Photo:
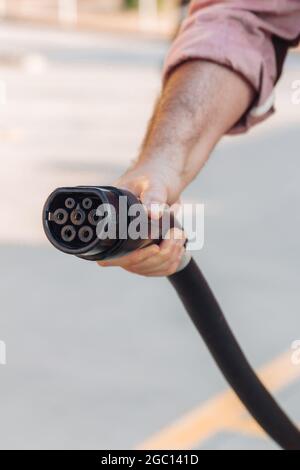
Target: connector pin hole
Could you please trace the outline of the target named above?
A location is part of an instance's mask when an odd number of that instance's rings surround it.
[[[91,225],[96,226],[100,220],[100,216],[96,214],[96,209],[94,209],[90,211],[88,215],[88,220]]]
[[[93,204],[91,199],[89,198],[85,198],[84,200],[83,198],[82,204],[83,208],[87,210],[91,209],[92,205]]]
[[[73,241],[76,235],[76,231],[74,227],[70,225],[68,225],[64,227],[63,228],[61,231],[61,236],[64,242],[69,242]]]
[[[62,208],[55,210],[55,211],[53,215],[53,219],[57,224],[62,225],[66,223],[68,218],[68,214],[66,210]]]
[[[65,204],[66,208],[71,209],[73,209],[75,206],[75,200],[72,198],[68,198],[65,200]]]
[[[93,236],[93,231],[91,227],[87,226],[82,226],[84,227],[81,227],[78,233],[79,240],[85,243],[89,243],[92,240]]]
[[[71,214],[71,220],[74,225],[80,225],[84,222],[85,218],[85,212],[78,208],[74,210],[73,210]]]

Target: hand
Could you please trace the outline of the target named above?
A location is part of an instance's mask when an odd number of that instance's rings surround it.
[[[171,168],[147,162],[127,171],[115,184],[117,187],[129,190],[138,197],[148,210],[149,217],[156,219],[160,217],[162,210],[166,203],[171,204],[177,201],[183,187],[179,176]],[[175,273],[180,263],[185,250],[184,245],[186,240],[183,232],[178,229],[171,229],[167,236],[159,246],[153,245],[145,248],[139,249],[125,256],[113,260],[97,262],[101,267],[118,266],[130,272],[145,276],[169,276]]]
[[[176,272],[180,264],[185,250],[184,246],[185,242],[184,235],[179,239],[178,229],[172,229],[169,233],[171,238],[163,240],[160,246],[156,245],[152,245],[148,247],[137,250],[122,257],[106,261],[102,261],[98,262],[99,266],[106,267],[118,266],[130,272],[149,277],[170,276]],[[183,233],[179,231],[181,235]]]
[[[181,174],[176,167],[166,163],[163,159],[158,157],[149,161],[138,163],[132,168],[126,171],[124,175],[115,182],[115,186],[120,188],[127,189],[137,196],[149,211],[149,215],[153,218],[158,218],[165,205],[171,206],[179,200],[181,193],[184,188],[184,183]],[[157,210],[161,205],[161,211]]]

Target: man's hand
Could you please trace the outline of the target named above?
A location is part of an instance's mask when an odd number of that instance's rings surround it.
[[[153,219],[159,219],[167,203],[176,202],[182,190],[181,178],[175,170],[162,164],[157,167],[155,163],[148,162],[146,165],[136,165],[134,169],[128,170],[115,184],[115,186],[128,190],[137,196],[145,206],[148,211],[149,217]],[[174,229],[169,232],[167,237],[159,246],[153,245],[138,250],[120,258],[108,261],[98,263],[101,267],[112,266],[119,266],[130,272],[146,276],[168,276],[176,272],[184,253],[185,236],[183,232],[178,229]]]
[[[187,62],[176,69],[169,79],[158,102],[149,126],[138,161],[116,182],[116,186],[132,191],[145,205],[151,218],[159,218],[161,212],[159,206],[166,204],[171,205],[177,202],[183,189],[192,181],[204,165],[214,147],[223,135],[227,131],[236,123],[249,107],[254,98],[254,91],[249,83],[237,74],[222,66],[208,62],[197,60]],[[179,266],[184,249],[185,238],[173,230],[171,239],[164,240],[161,245],[141,249],[121,258],[99,263],[100,266],[119,266],[131,272],[147,276],[164,276],[173,274]]]
[[[98,262],[99,265],[103,267],[110,266],[118,266],[128,271],[139,275],[156,277],[159,276],[169,276],[175,273],[180,265],[185,248],[184,247],[185,239],[183,233],[177,229],[172,229],[169,233],[170,239],[166,238],[160,245],[152,245],[148,247],[140,249],[120,258],[107,261]]]

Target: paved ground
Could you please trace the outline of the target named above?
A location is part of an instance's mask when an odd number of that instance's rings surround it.
[[[61,33],[2,24],[0,30],[0,88],[7,91],[7,103],[0,109],[0,149],[1,153],[0,194],[1,229],[0,234],[1,290],[0,338],[7,344],[7,366],[0,366],[0,445],[2,449],[19,448],[118,448],[147,447],[152,441],[158,447],[167,441],[169,445],[199,448],[270,448],[274,445],[264,439],[228,393],[224,382],[190,323],[167,281],[137,278],[116,270],[101,270],[91,263],[85,263],[58,253],[45,242],[41,227],[41,207],[48,193],[59,185],[104,183],[112,182],[136,154],[159,84],[159,70],[167,44],[105,35]],[[225,139],[202,174],[185,193],[185,200],[206,202],[206,239],[204,251],[195,255],[212,285],[253,364],[263,368],[263,375],[283,404],[299,422],[300,366],[290,366],[291,343],[300,338],[299,255],[299,140],[300,106],[292,105],[292,82],[300,77],[300,56],[295,54],[289,60],[285,76],[278,89],[278,115],[246,137]],[[207,414],[214,419],[214,426],[207,426]]]

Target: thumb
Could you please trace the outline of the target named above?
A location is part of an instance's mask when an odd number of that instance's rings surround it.
[[[167,206],[167,192],[166,188],[162,185],[153,185],[148,189],[143,191],[140,195],[141,202],[143,203],[147,210],[149,215],[152,219],[158,219],[161,217]]]

